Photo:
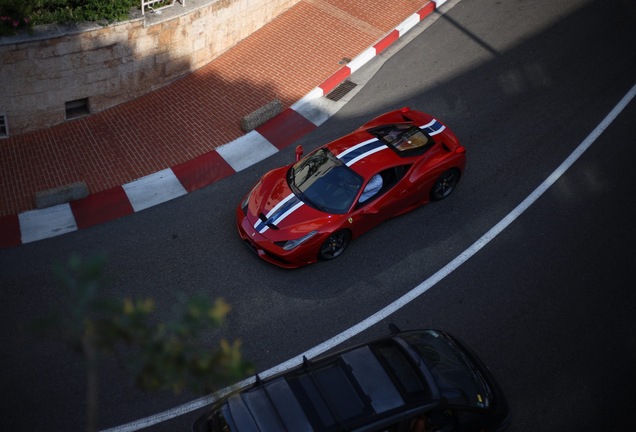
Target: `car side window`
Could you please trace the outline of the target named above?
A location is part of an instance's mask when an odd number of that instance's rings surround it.
[[[359,199],[359,203],[362,204],[378,196],[384,185],[384,180],[381,173],[376,174],[367,182]]]
[[[358,207],[371,202],[389,190],[399,182],[409,170],[410,165],[402,165],[384,170],[376,174],[367,182],[358,202]]]

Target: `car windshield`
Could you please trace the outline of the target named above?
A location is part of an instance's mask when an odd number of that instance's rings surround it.
[[[326,148],[321,148],[299,161],[290,168],[287,175],[287,181],[290,188],[303,202],[323,212],[340,214],[345,213],[350,209],[362,184],[363,179],[344,164]]]
[[[404,335],[403,339],[409,343],[419,354],[432,374],[443,396],[453,404],[464,405],[475,407],[486,407],[490,405],[489,391],[480,373],[472,363],[450,339],[435,331],[428,331]]]

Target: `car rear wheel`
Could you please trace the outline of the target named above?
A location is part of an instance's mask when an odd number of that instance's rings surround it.
[[[322,260],[330,260],[335,258],[342,254],[350,242],[351,240],[351,235],[349,231],[345,230],[341,230],[330,235],[327,239],[322,245],[319,252],[319,258]]]
[[[460,176],[459,170],[455,169],[449,169],[442,174],[437,180],[433,186],[431,190],[431,199],[437,201],[441,200],[447,197],[452,193],[456,186],[459,180]]]

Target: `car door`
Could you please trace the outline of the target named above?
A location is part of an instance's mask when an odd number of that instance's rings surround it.
[[[386,220],[400,213],[409,203],[413,199],[410,193],[410,189],[404,183],[405,177],[410,168],[410,165],[400,165],[382,171],[378,173],[383,179],[383,184],[381,189],[373,196],[366,201],[357,203],[350,215],[349,222],[355,235],[358,236]],[[368,185],[365,183],[364,188]]]

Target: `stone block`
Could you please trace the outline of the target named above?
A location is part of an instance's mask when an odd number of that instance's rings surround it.
[[[88,189],[86,184],[82,181],[43,191],[37,192],[35,196],[35,203],[37,208],[40,209],[46,208],[65,203],[75,200],[84,198],[88,196]]]
[[[283,108],[282,102],[277,99],[272,101],[256,110],[242,118],[241,123],[241,129],[245,132],[249,132],[260,126],[282,112]]]
[[[76,38],[71,39],[67,38],[65,40],[60,38],[60,41],[54,45],[54,56],[66,56],[71,54],[80,53],[82,49],[78,39]]]

